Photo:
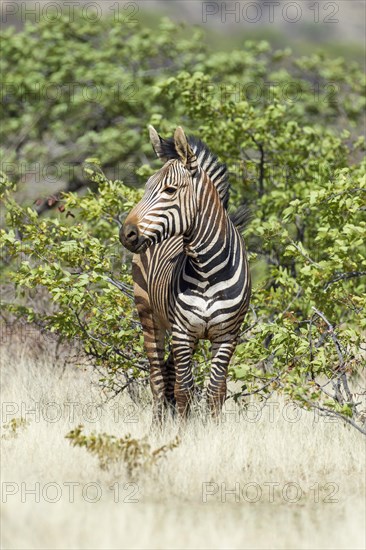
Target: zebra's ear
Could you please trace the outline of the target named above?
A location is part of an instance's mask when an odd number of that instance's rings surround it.
[[[151,143],[154,150],[156,154],[159,159],[164,159],[165,155],[163,154],[162,139],[155,129],[152,125],[149,125],[149,134]]]
[[[197,168],[196,156],[188,142],[187,138],[182,127],[178,126],[176,129],[174,135],[174,142],[176,151],[180,159],[187,168],[194,170]]]

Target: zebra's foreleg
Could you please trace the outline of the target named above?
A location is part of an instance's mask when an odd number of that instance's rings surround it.
[[[185,419],[189,413],[191,401],[193,396],[194,384],[191,365],[191,360],[195,345],[196,339],[185,332],[173,330],[172,343],[173,357],[174,355],[175,373],[176,378],[175,380],[174,393],[179,415],[181,419]]]
[[[164,333],[154,327],[147,329],[146,324],[145,323],[144,332],[144,343],[150,365],[150,383],[153,399],[153,418],[152,425],[161,425],[164,417],[165,401],[166,373],[164,359]]]
[[[212,342],[212,358],[210,378],[207,389],[207,396],[209,408],[213,417],[217,418],[221,411],[224,402],[226,398],[227,388],[227,378],[228,366],[236,346],[236,340],[229,342]]]

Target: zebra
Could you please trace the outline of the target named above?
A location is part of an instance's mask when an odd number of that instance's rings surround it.
[[[234,222],[243,222],[245,215],[239,213],[233,221],[228,214],[229,186],[227,169],[203,142],[193,137],[187,138],[181,126],[177,127],[173,138],[164,139],[149,125],[150,140],[157,157],[165,162],[164,166],[148,179],[143,197],[128,215],[120,231],[120,242],[133,253],[132,268],[135,301],[143,330],[145,349],[150,363],[150,385],[153,397],[153,422],[161,424],[166,408],[172,407],[183,421],[187,416],[192,402],[194,387],[191,360],[199,339],[208,339],[211,343],[211,367],[207,390],[208,407],[212,416],[217,419],[226,398],[228,366],[237,344],[240,328],[249,306],[251,283],[246,248],[240,232]],[[165,361],[165,337],[167,332],[171,334],[171,350]]]

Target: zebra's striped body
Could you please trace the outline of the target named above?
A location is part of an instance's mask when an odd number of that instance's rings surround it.
[[[250,292],[250,277],[244,243],[226,210],[228,199],[228,185],[225,166],[221,165],[202,143],[187,139],[182,129],[177,129],[172,141],[164,141],[151,127],[150,134],[154,149],[160,158],[168,159],[164,167],[149,179],[144,196],[127,218],[121,232],[121,242],[135,253],[133,260],[133,272],[135,299],[144,333],[145,345],[151,368],[151,386],[154,398],[155,417],[161,419],[164,403],[176,404],[181,417],[187,414],[194,384],[190,364],[192,355],[198,339],[209,339],[212,343],[212,360],[211,373],[207,391],[209,404],[213,414],[218,414],[225,399],[227,368],[236,345],[239,330],[249,304]],[[164,362],[164,339],[166,331],[172,332],[172,352]]]

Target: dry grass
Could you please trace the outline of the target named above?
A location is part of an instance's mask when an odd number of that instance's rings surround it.
[[[347,549],[363,548],[365,543],[365,440],[361,434],[338,423],[330,423],[302,411],[297,422],[290,422],[296,412],[281,400],[262,410],[261,418],[253,422],[254,413],[242,418],[228,413],[219,427],[198,418],[190,422],[178,448],[172,450],[150,471],[141,475],[136,483],[129,486],[125,465],[118,464],[105,472],[99,468],[97,459],[81,448],[73,448],[64,435],[81,422],[87,431],[106,432],[120,437],[128,433],[137,438],[147,435],[152,448],[172,440],[176,434],[176,425],[170,424],[163,435],[149,433],[150,407],[137,407],[130,403],[127,396],[121,396],[118,403],[109,403],[98,410],[99,420],[90,422],[97,413],[95,406],[99,399],[97,388],[91,384],[91,373],[88,369],[62,368],[44,351],[36,360],[28,351],[24,342],[9,352],[2,350],[2,423],[22,416],[30,422],[16,427],[16,437],[8,436],[2,439],[2,534],[2,549],[39,549],[185,548],[206,549],[210,548]],[[35,495],[25,491],[39,488],[39,502],[35,502]],[[74,483],[74,499],[70,498],[70,483]],[[25,411],[36,407],[38,417]],[[96,496],[98,490],[100,499],[96,502],[87,502]],[[225,494],[224,489],[235,490],[235,494]],[[270,483],[274,491],[270,499]],[[48,502],[57,497],[57,502]]]

